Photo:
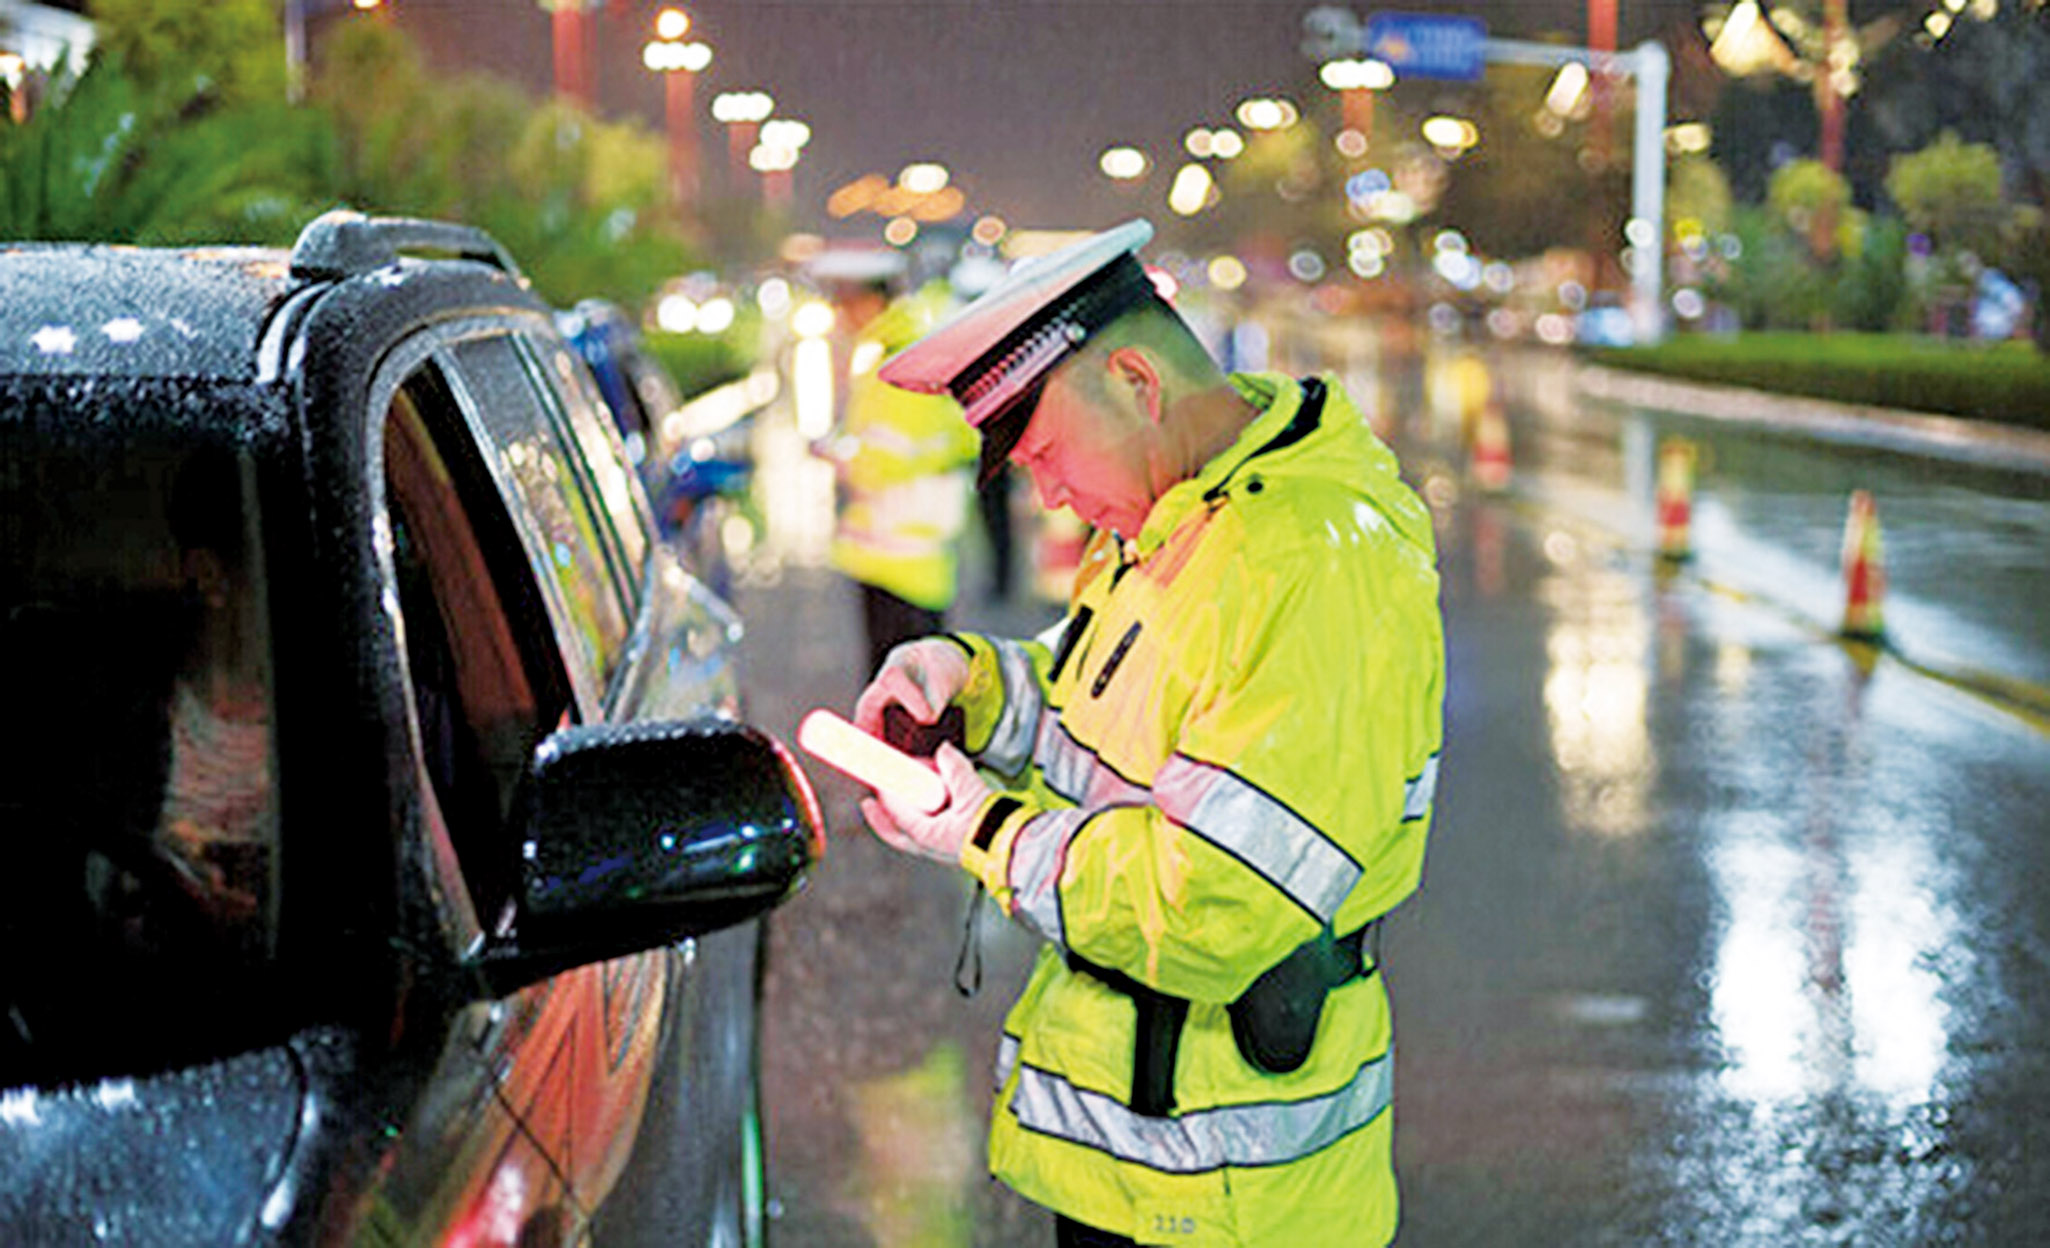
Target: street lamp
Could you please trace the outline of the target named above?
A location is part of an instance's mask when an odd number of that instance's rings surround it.
[[[1375,92],[1394,86],[1395,75],[1391,67],[1380,59],[1355,59],[1330,60],[1320,67],[1320,80],[1329,88],[1340,93],[1343,129],[1361,137],[1353,145],[1358,151],[1349,151],[1342,143],[1341,150],[1352,156],[1364,155],[1371,130]]]
[[[1115,146],[1104,151],[1099,160],[1099,167],[1104,175],[1116,181],[1131,181],[1144,177],[1150,166],[1150,162],[1142,152],[1130,146]]]
[[[557,94],[588,111],[596,111],[592,75],[590,71],[592,42],[589,15],[597,0],[540,0],[541,6],[551,11],[554,83]]]
[[[1284,98],[1257,97],[1244,101],[1238,106],[1235,115],[1240,124],[1251,130],[1268,131],[1285,129],[1299,121],[1299,113],[1294,104]]]
[[[1232,160],[1244,152],[1244,140],[1237,131],[1229,127],[1213,129],[1199,126],[1191,129],[1184,135],[1183,146],[1191,156],[1205,159]]]
[[[712,63],[712,48],[701,42],[683,42],[691,24],[688,15],[678,8],[665,8],[655,17],[656,38],[643,46],[644,67],[663,75],[665,84],[665,119],[669,141],[669,159],[673,193],[680,208],[695,204],[698,192],[698,150],[696,125],[692,101],[695,77]]]
[[[787,207],[792,197],[792,173],[812,132],[805,122],[788,118],[779,118],[761,123],[758,142],[749,155],[749,165],[762,174],[764,201],[771,206]]]
[[[1455,159],[1478,142],[1479,136],[1477,126],[1467,119],[1441,114],[1425,119],[1420,128],[1423,138],[1445,159]]]
[[[727,126],[729,165],[732,189],[738,190],[744,182],[749,153],[756,143],[760,125],[772,115],[775,101],[768,93],[759,91],[723,92],[714,98],[711,108],[713,119]]]
[[[909,164],[899,171],[897,186],[911,195],[918,196],[937,194],[947,187],[951,179],[951,173],[941,164],[927,161]]]
[[[1168,199],[1170,209],[1180,216],[1194,216],[1212,203],[1216,196],[1215,184],[1208,170],[1200,164],[1187,163],[1177,171],[1170,188]]]

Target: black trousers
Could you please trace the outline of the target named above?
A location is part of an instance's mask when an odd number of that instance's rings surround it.
[[[1057,1248],[1135,1248],[1135,1241],[1129,1238],[1108,1233],[1075,1221],[1064,1216],[1056,1215]]]
[[[870,664],[864,676],[864,684],[880,667],[883,659],[896,644],[944,631],[943,613],[919,607],[875,586],[862,584],[860,588]]]

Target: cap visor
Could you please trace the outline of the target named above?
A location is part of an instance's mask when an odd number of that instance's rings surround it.
[[[978,471],[978,485],[986,485],[1002,472],[1012,451],[1020,440],[1036,410],[1044,384],[1043,376],[1002,412],[977,427],[982,438]]]

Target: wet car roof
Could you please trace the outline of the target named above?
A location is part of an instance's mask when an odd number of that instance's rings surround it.
[[[0,375],[163,377],[253,381],[259,368],[258,343],[271,308],[293,287],[288,252],[251,248],[160,250],[99,245],[19,244],[0,248]]]

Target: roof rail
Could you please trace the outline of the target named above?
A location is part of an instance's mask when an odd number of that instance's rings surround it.
[[[426,251],[449,253],[461,258],[494,265],[524,286],[527,280],[512,257],[493,237],[479,228],[450,222],[401,217],[371,217],[351,210],[337,209],[322,214],[303,229],[292,250],[290,267],[293,276],[306,279],[338,279],[395,264],[405,252]]]

